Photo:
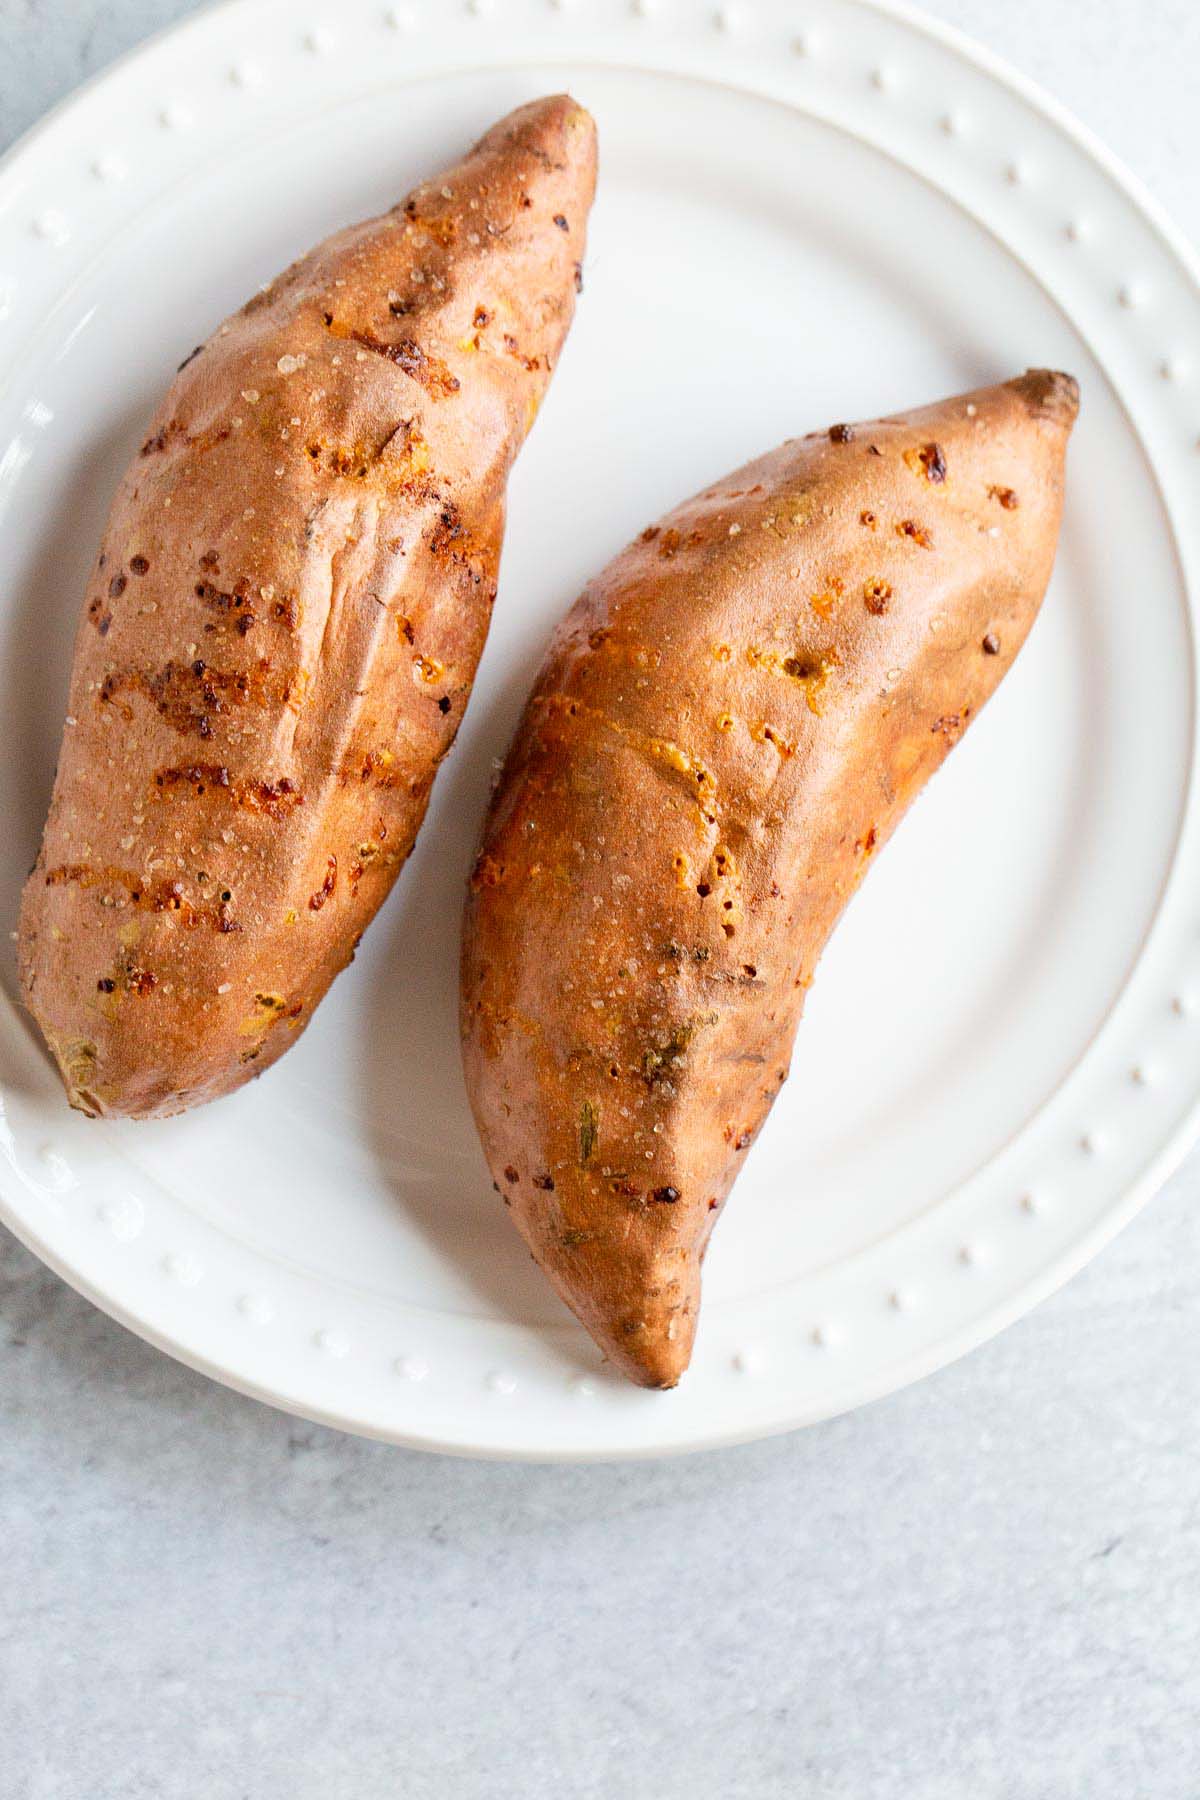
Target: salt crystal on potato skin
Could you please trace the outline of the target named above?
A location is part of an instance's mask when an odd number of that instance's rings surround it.
[[[1005,674],[1035,618],[1053,565],[1062,501],[1065,449],[1079,399],[1071,377],[1037,372],[898,418],[841,426],[785,445],[719,483],[646,531],[587,588],[554,637],[492,800],[466,906],[460,1015],[469,1095],[497,1186],[539,1263],[615,1366],[643,1386],[672,1387],[689,1364],[699,1302],[701,1261],[717,1215],[786,1075],[803,1001],[824,943],[879,847]]]
[[[501,120],[459,165],[419,187],[390,213],[337,233],[283,273],[186,358],[120,487],[90,581],[77,640],[66,731],[41,852],[24,894],[18,938],[22,994],[58,1061],[72,1104],[92,1114],[163,1115],[228,1092],[273,1062],[296,1038],[394,882],[420,826],[437,766],[450,748],[470,691],[494,601],[508,470],[536,414],[572,319],[595,175],[595,127],[567,95],[540,100]]]

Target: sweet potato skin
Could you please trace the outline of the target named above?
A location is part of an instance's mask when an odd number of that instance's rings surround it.
[[[1017,380],[906,415],[793,440],[695,498],[646,531],[587,588],[554,637],[491,804],[466,906],[462,974],[463,1061],[473,1109],[497,1187],[546,1274],[619,1369],[644,1386],[674,1386],[691,1357],[702,1257],[718,1213],[787,1074],[796,1027],[820,952],[847,901],[904,810],[998,685],[1032,624],[1051,572],[1061,511],[1065,444],[1079,400],[1071,378],[1037,370]]]
[[[410,850],[469,694],[495,597],[508,469],[536,413],[572,318],[596,171],[592,120],[566,95],[524,107],[496,125],[460,164],[423,184],[391,212],[338,233],[291,267],[186,359],[119,489],[94,567],[77,638],[67,723],[44,840],[22,902],[18,948],[23,995],[58,1061],[72,1103],[91,1114],[165,1114],[227,1092],[274,1061],[295,1039],[389,890]]]

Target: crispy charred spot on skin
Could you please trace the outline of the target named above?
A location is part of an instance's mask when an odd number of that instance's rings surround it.
[[[134,555],[130,560],[129,566],[132,573],[140,577],[148,573],[150,566],[149,560],[141,553]]]
[[[565,233],[569,231],[569,224],[567,218],[561,213],[556,213],[553,218],[553,224]]]
[[[819,717],[823,714],[827,687],[832,675],[840,665],[840,659],[834,647],[822,653],[800,651],[784,657],[774,650],[763,650],[753,645],[748,647],[746,657],[751,666],[788,677],[802,687],[809,710]],[[778,744],[785,741],[768,734],[768,727],[758,727],[755,735]],[[794,746],[789,745],[789,753]]]
[[[194,595],[204,604],[221,613],[237,613],[248,606],[253,586],[247,577],[240,577],[227,592],[205,579],[194,584]]]
[[[932,549],[933,545],[932,537],[925,527],[910,517],[897,522],[895,530],[898,537],[912,541],[920,547],[926,549]]]
[[[506,354],[521,364],[527,372],[535,372],[542,367],[541,358],[535,355],[531,357],[521,351],[518,340],[510,333],[505,332],[503,336],[503,346]]]
[[[913,472],[922,474],[927,481],[933,484],[943,484],[947,475],[947,466],[943,449],[935,440],[917,448],[904,451],[904,461]]]
[[[866,861],[874,854],[878,844],[878,828],[873,823],[868,829],[865,835],[855,840],[854,849],[856,857]]]
[[[769,722],[765,721],[751,728],[751,735],[757,741],[772,745],[782,760],[788,760],[795,752],[795,743],[780,732]],[[815,712],[818,708],[809,708]]]
[[[411,223],[416,224],[442,248],[448,248],[457,241],[459,226],[457,216],[448,212],[419,210],[416,196],[412,195],[403,204],[403,211]],[[431,191],[427,183],[417,190],[424,198],[430,197]]]
[[[1001,649],[1001,643],[997,634],[989,631],[982,640],[982,649],[985,654],[991,656],[999,654]]]
[[[876,616],[880,616],[887,612],[893,590],[888,582],[877,577],[864,584],[864,601],[867,611]]]
[[[998,502],[1000,506],[1006,510],[1016,510],[1019,505],[1019,497],[1011,487],[993,484],[988,487],[988,497]]]
[[[863,509],[860,513],[859,517],[861,525],[872,530],[876,529],[877,523],[877,515],[869,509]]]
[[[532,1185],[537,1189],[544,1191],[551,1192],[555,1191],[555,1183],[553,1178],[547,1171],[539,1175],[532,1177]]]
[[[430,553],[438,560],[447,561],[464,571],[474,585],[478,587],[492,567],[489,552],[476,544],[457,507],[453,502],[446,502],[440,509],[427,541]]]
[[[263,779],[233,782],[226,766],[208,763],[197,763],[182,766],[168,767],[156,771],[152,792],[161,798],[168,797],[182,787],[189,787],[197,797],[202,797],[210,788],[226,793],[233,805],[280,820],[304,802],[304,795],[286,775],[274,781]]]
[[[828,436],[831,442],[837,444],[846,444],[852,442],[855,437],[854,427],[845,423],[836,423],[829,428]]]
[[[151,702],[170,727],[183,735],[193,731],[204,740],[212,737],[212,720],[242,706],[263,707],[280,702],[297,707],[303,697],[306,679],[304,670],[274,678],[270,659],[261,658],[249,670],[215,670],[199,658],[186,665],[169,662],[162,670],[148,672],[143,670],[110,671],[101,681],[97,698],[101,707],[115,702],[122,692],[140,693]],[[119,708],[128,723],[133,718],[132,709],[126,704]]]
[[[176,373],[180,373],[196,358],[201,354],[205,346],[201,344],[194,347],[190,353],[185,357],[177,367]]]
[[[507,1183],[511,1185],[515,1185],[519,1183],[519,1174],[515,1167],[508,1165],[504,1171],[504,1178]]]
[[[308,903],[309,910],[315,913],[321,910],[336,889],[338,876],[338,863],[336,855],[330,854],[327,858],[326,872],[321,886],[310,897]]]
[[[404,337],[390,344],[369,331],[356,329],[346,334],[349,338],[371,352],[385,358],[416,382],[435,401],[459,392],[460,382],[443,360],[427,354],[413,337]]]
[[[87,615],[101,637],[106,637],[111,626],[113,616],[101,596],[96,596],[88,603]]]
[[[650,1203],[659,1204],[674,1205],[681,1199],[681,1191],[673,1185],[666,1184],[652,1189],[649,1197]]]
[[[213,428],[206,432],[190,436],[179,420],[172,419],[144,442],[139,453],[143,457],[164,453],[175,439],[180,439],[188,447],[203,454],[220,444],[231,436],[233,427],[229,424]]]
[[[399,786],[405,777],[396,765],[395,753],[388,747],[376,749],[351,749],[347,751],[338,773],[339,784],[344,786],[354,781],[386,789]]]
[[[576,293],[581,294],[583,290],[583,277],[582,264],[577,262],[574,267],[574,284]]]
[[[85,890],[109,890],[111,895],[100,894],[101,904],[129,906],[136,910],[175,915],[183,926],[192,929],[206,924],[218,929],[240,929],[237,925],[224,926],[221,922],[222,907],[232,896],[227,889],[218,905],[196,905],[186,899],[184,883],[176,878],[150,882],[134,871],[113,867],[99,867],[83,863],[58,864],[43,877],[47,887],[72,885]],[[112,890],[120,890],[119,902]]]
[[[825,587],[823,591],[810,597],[810,604],[813,611],[819,617],[826,620],[830,618],[844,590],[844,583],[837,575],[826,576]]]
[[[470,886],[473,891],[477,892],[486,887],[495,887],[500,885],[504,877],[504,866],[496,861],[490,854],[481,853],[475,862],[470,879]]]
[[[959,712],[943,715],[936,719],[931,728],[933,733],[945,737],[949,743],[954,743],[962,734],[968,724],[971,712],[971,705],[965,705]]]

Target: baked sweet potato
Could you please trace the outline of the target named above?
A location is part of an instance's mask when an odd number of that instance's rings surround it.
[[[229,1092],[292,1045],[379,906],[408,855],[469,695],[495,595],[507,472],[536,414],[572,318],[595,175],[595,128],[584,110],[564,95],[527,105],[496,125],[461,163],[420,186],[389,214],[340,232],[296,263],[185,360],[118,492],[86,594],[56,783],[40,854],[24,894],[18,944],[23,994],[57,1060],[72,1103],[91,1114],[160,1115]]]
[[[688,1365],[696,1322],[702,1257],[719,1212],[782,1083],[816,961],[843,908],[905,808],[989,698],[1028,633],[1051,573],[1062,501],[1065,447],[1079,399],[1069,376],[1041,371],[916,412],[789,441],[652,525],[585,590],[553,640],[492,801],[468,895],[462,973],[464,1060],[471,1101],[494,1178],[538,1262],[611,1360],[637,1383],[668,1388]]]

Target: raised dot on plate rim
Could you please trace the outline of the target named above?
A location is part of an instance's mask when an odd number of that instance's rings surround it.
[[[594,1396],[596,1392],[595,1382],[588,1376],[581,1374],[575,1374],[570,1379],[568,1384],[572,1393],[583,1398],[589,1398]]]
[[[1091,1156],[1097,1155],[1104,1149],[1106,1141],[1102,1132],[1097,1129],[1093,1129],[1084,1132],[1080,1139],[1080,1147],[1085,1154]]]
[[[1041,1195],[1034,1190],[1029,1190],[1021,1195],[1019,1204],[1022,1211],[1031,1216],[1044,1211],[1044,1202]]]
[[[264,1295],[249,1293],[241,1296],[238,1301],[238,1311],[251,1323],[262,1325],[270,1323],[274,1317],[274,1307]]]
[[[983,1266],[989,1258],[989,1251],[987,1246],[980,1242],[968,1242],[961,1246],[958,1253],[958,1260],[963,1267],[976,1268]]]
[[[409,1382],[417,1383],[425,1380],[429,1372],[429,1366],[425,1359],[415,1354],[406,1354],[397,1358],[395,1362],[396,1373]]]
[[[516,1391],[517,1385],[516,1378],[506,1371],[500,1370],[494,1370],[487,1376],[487,1386],[492,1392],[505,1396],[510,1396]]]
[[[44,241],[56,245],[64,245],[70,237],[70,225],[63,214],[54,209],[48,209],[37,215],[33,222],[33,229],[36,235]]]
[[[812,1344],[817,1347],[827,1349],[834,1348],[840,1345],[843,1340],[841,1332],[837,1326],[828,1322],[822,1322],[813,1327],[810,1336]]]
[[[343,1358],[349,1353],[350,1343],[342,1333],[332,1328],[322,1328],[313,1335],[316,1346],[327,1354],[337,1359]]]
[[[163,1260],[163,1267],[166,1273],[181,1285],[187,1287],[194,1287],[202,1280],[204,1272],[203,1267],[198,1260],[188,1252],[175,1252],[167,1255]]]
[[[313,54],[323,54],[331,50],[336,42],[335,36],[328,26],[321,25],[311,27],[304,35],[304,47]]]
[[[230,74],[230,80],[236,86],[243,89],[251,89],[261,85],[262,79],[261,72],[255,64],[248,62],[238,62],[231,67]]]
[[[888,66],[878,65],[871,70],[870,79],[871,85],[876,91],[881,93],[891,91],[895,85],[895,77],[893,72]]]
[[[749,1345],[737,1350],[731,1358],[732,1367],[740,1374],[753,1375],[761,1373],[765,1366],[765,1358],[761,1349],[753,1345]]]
[[[891,1290],[888,1296],[888,1303],[893,1311],[900,1312],[912,1310],[916,1304],[916,1298],[912,1290],[902,1287],[896,1287]]]
[[[793,55],[802,58],[815,54],[819,40],[813,31],[796,32],[791,39],[791,51]]]
[[[98,1215],[119,1242],[130,1242],[140,1234],[144,1220],[144,1210],[140,1201],[131,1196],[109,1199],[98,1208]]]

